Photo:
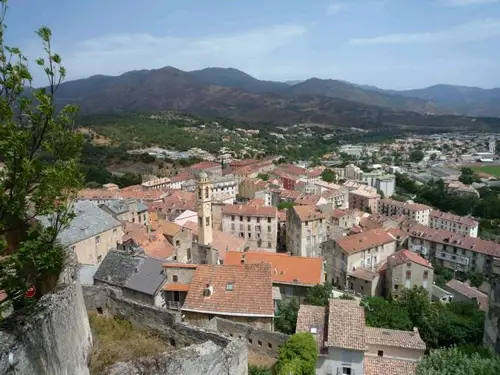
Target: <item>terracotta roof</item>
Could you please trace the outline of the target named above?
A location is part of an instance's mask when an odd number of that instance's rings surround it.
[[[391,235],[380,229],[374,229],[358,234],[354,235],[336,239],[337,244],[345,251],[350,254],[369,249],[374,247],[379,246],[395,241]]]
[[[290,164],[281,164],[276,167],[277,169],[285,172],[286,173],[293,175],[305,175],[309,172],[304,168],[296,165]]]
[[[145,191],[120,191],[120,196],[123,198],[127,198],[142,199],[145,201],[151,201],[160,200],[167,194],[165,191],[159,190],[149,190]]]
[[[398,240],[408,237],[408,233],[398,228],[389,228],[385,230],[387,231],[386,232],[393,236],[394,238]]]
[[[384,357],[366,356],[364,358],[364,375],[415,375],[418,362]]]
[[[323,197],[320,195],[303,194],[295,200],[295,204],[300,205],[316,205]]]
[[[272,217],[277,217],[277,208],[270,206],[246,205],[227,205],[222,208],[222,214],[229,215],[255,216]]]
[[[246,204],[251,205],[264,206],[265,202],[264,199],[259,198],[256,198],[249,200],[250,201]]]
[[[325,325],[327,317],[327,311],[326,307],[320,306],[314,306],[301,304],[298,311],[296,327],[296,332],[306,332],[311,333],[315,336],[318,350],[320,353],[324,351],[324,339],[327,334],[325,331],[327,327]]]
[[[437,210],[432,210],[430,215],[431,219],[440,219],[469,226],[474,227],[478,225],[478,221],[477,221],[472,218],[467,216],[463,216],[455,215],[450,213],[444,212]]]
[[[294,200],[301,196],[303,194],[299,192],[291,190],[284,189],[280,191],[280,197],[283,199],[290,199]]]
[[[278,220],[281,222],[286,222],[286,215],[287,209],[283,209],[283,210],[278,211]]]
[[[191,166],[190,168],[194,170],[211,169],[209,168],[221,167],[221,165],[220,163],[205,161],[203,162],[197,163]]]
[[[398,201],[392,199],[386,198],[379,200],[379,204],[388,205],[404,208],[414,211],[432,210],[430,209],[433,209],[429,206],[421,204],[413,203],[409,203]]]
[[[425,351],[426,347],[425,343],[420,336],[418,331],[416,328],[412,331],[407,331],[387,329],[383,328],[365,327],[365,338],[367,344],[380,345],[403,348],[413,349],[417,349]]]
[[[104,189],[83,189],[78,192],[77,198],[82,199],[116,199],[120,197],[119,192],[120,191],[112,191]]]
[[[163,221],[158,221],[158,227],[157,231],[158,231],[168,236],[174,236],[179,233],[182,229],[182,226],[179,225],[173,222],[165,221],[161,220]]]
[[[461,235],[453,232],[440,229],[435,229],[420,225],[413,225],[406,230],[411,237],[423,239],[432,242],[444,244],[471,251],[497,257],[500,257],[500,244],[492,241],[489,241],[478,238]]]
[[[246,264],[255,264],[264,262],[270,264],[272,268],[272,278],[274,283],[281,283],[303,285],[316,285],[322,283],[323,259],[319,258],[292,256],[287,254],[264,251],[259,251],[237,252],[231,251],[226,254],[224,264],[233,265],[242,264],[243,261]]]
[[[375,272],[370,271],[363,268],[358,268],[348,274],[352,277],[354,277],[362,280],[373,281],[377,276],[378,278],[379,274]]]
[[[182,283],[168,283],[163,286],[163,290],[166,291],[177,291],[188,292],[189,290],[190,284]]]
[[[123,228],[124,234],[122,238],[123,243],[132,241],[143,248],[145,252],[149,257],[157,259],[169,259],[175,252],[175,247],[165,238],[161,232],[148,232],[145,226],[137,223],[124,222]]]
[[[246,242],[244,238],[237,237],[227,232],[223,232],[214,228],[212,232],[212,240],[211,247],[218,251],[218,257],[224,262],[227,251],[242,251],[244,248]],[[192,222],[186,222],[183,226],[193,231],[193,238],[197,240],[197,224]]]
[[[163,266],[165,268],[197,268],[198,266],[197,264],[193,264],[177,263],[164,263]]]
[[[358,301],[335,299],[329,299],[328,331],[326,346],[363,351],[367,350],[365,339],[365,319],[364,308],[360,306]]]
[[[215,314],[239,316],[274,317],[274,309],[271,272],[270,265],[261,263],[260,264],[230,265],[200,265],[195,272],[182,310],[211,314]],[[210,296],[205,296],[204,292],[209,287],[212,291]]]
[[[473,287],[466,283],[461,282],[455,279],[452,279],[445,285],[449,288],[470,299],[477,299],[478,304],[480,309],[484,311],[488,311],[488,295],[481,292],[477,289]]]
[[[387,263],[393,267],[410,262],[415,263],[428,268],[432,269],[432,264],[418,254],[409,250],[401,250],[390,255],[387,259]]]
[[[290,209],[293,210],[297,215],[302,222],[314,220],[324,219],[328,217],[328,215],[327,214],[322,212],[321,209],[314,205],[306,205],[304,206],[294,206],[294,207]]]

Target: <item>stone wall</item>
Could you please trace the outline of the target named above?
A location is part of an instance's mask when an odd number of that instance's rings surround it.
[[[500,277],[495,277],[497,278],[492,279],[490,283],[491,287],[489,297],[489,308],[485,318],[485,326],[484,331],[483,344],[488,347],[494,352],[500,355]]]
[[[179,351],[149,358],[140,359],[124,364],[117,364],[118,368],[128,369],[122,374],[174,374],[185,375],[197,373],[202,374],[224,374],[247,375],[247,346],[243,340],[235,340],[217,333],[181,322],[180,314],[164,309],[138,303],[124,298],[119,290],[97,286],[84,286],[83,291],[85,301],[88,311],[94,311],[100,314],[106,314],[122,318],[131,322],[134,326],[154,332],[166,340],[173,346],[180,348],[196,345],[202,345],[201,349],[190,347],[190,351]],[[197,355],[188,356],[198,350],[205,350],[209,341],[216,345],[217,350],[209,351],[207,355],[201,356]],[[158,369],[154,368],[151,372],[138,372],[137,368],[157,363]],[[180,366],[182,361],[186,361],[185,365]],[[196,368],[200,371],[189,372]],[[212,372],[217,369],[223,372]],[[121,372],[111,372],[116,375]]]
[[[166,374],[185,375],[201,374],[206,375],[247,374],[246,351],[246,346],[244,342],[233,341],[223,348],[211,342],[206,342],[202,344],[189,346],[176,351],[172,353],[166,353],[151,357],[141,358],[125,363],[118,363],[112,366],[108,370],[107,375],[162,375]]]
[[[288,337],[288,335],[277,332],[271,332],[266,330],[255,328],[247,324],[239,323],[216,317],[209,322],[205,327],[207,329],[212,330],[231,338],[246,339],[248,346],[248,350],[256,353],[265,355],[273,358],[277,358],[281,345],[285,342]]]
[[[37,303],[32,311],[24,315],[16,313],[1,322],[0,331],[0,374],[5,375],[89,375],[88,361],[92,346],[92,338],[85,305],[80,284],[77,280],[78,270],[74,259],[70,259],[66,267],[61,274],[56,289],[52,293],[44,295]]]

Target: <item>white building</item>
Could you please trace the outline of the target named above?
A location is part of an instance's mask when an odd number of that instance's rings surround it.
[[[438,210],[431,210],[430,216],[429,227],[437,229],[442,229],[466,236],[477,237],[478,233],[478,229],[479,223],[475,220],[470,217],[459,216],[450,213],[442,212]]]

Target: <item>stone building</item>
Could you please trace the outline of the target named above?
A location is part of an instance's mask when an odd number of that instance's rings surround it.
[[[198,265],[194,264],[170,263],[164,263],[163,265],[166,283],[163,286],[163,290],[166,307],[170,309],[180,310],[182,307],[186,298],[192,279]]]
[[[272,325],[274,314],[273,292],[271,266],[267,264],[259,264],[217,265],[199,265],[194,273],[182,310],[186,322],[198,326],[204,326],[216,316],[236,322],[245,323],[261,329],[272,330]]]
[[[464,236],[477,237],[478,233],[479,222],[470,217],[455,215],[450,213],[444,212],[437,210],[432,210],[430,214],[430,218],[429,225],[431,228],[448,230]]]
[[[148,213],[148,209],[146,205],[140,200],[132,199],[124,199],[122,200],[116,200],[107,202],[103,204],[99,205],[99,207],[119,221],[127,221],[133,223],[137,223],[148,226],[149,222]]]
[[[377,213],[386,215],[387,216],[399,216],[403,215],[407,216],[411,219],[416,220],[420,224],[425,225],[429,225],[430,217],[431,207],[422,204],[408,203],[398,201],[390,199],[380,199],[378,203]]]
[[[230,233],[235,236],[245,239],[247,246],[253,248],[261,248],[272,251],[276,251],[277,240],[278,220],[277,208],[275,207],[252,205],[227,205],[222,210],[222,231]]]
[[[485,323],[483,343],[486,347],[490,348],[495,354],[500,355],[500,277],[497,277],[491,280],[491,286],[489,296],[489,307],[485,317]]]
[[[301,305],[298,313],[296,329],[297,332],[309,332],[316,338],[318,357],[316,365],[316,374],[344,374],[367,375],[415,375],[418,363],[424,355],[426,346],[415,327],[413,331],[403,331],[369,327],[365,326],[365,316],[364,309],[358,301],[335,299],[331,299],[327,307]]]
[[[307,206],[295,206],[287,210],[287,250],[294,255],[301,256],[316,257],[321,255],[320,244],[327,239],[328,214],[323,212],[322,208],[314,205]]]

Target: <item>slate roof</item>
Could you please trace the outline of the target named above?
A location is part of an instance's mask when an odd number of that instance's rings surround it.
[[[136,256],[123,251],[115,250],[111,250],[106,256],[94,276],[94,280],[100,281],[108,284],[132,290],[152,296],[162,287],[166,279],[163,270],[164,261],[144,256]]]
[[[215,314],[235,316],[274,317],[274,309],[271,270],[270,264],[261,263],[259,264],[229,265],[199,265],[192,279],[188,293],[182,310],[211,314]],[[205,296],[204,292],[207,287],[213,288],[210,296]],[[231,290],[227,287],[231,283]]]
[[[121,223],[101,209],[89,201],[82,201],[74,203],[73,207],[75,216],[68,227],[60,232],[57,238],[63,246],[70,246],[109,230],[120,227]],[[51,218],[48,216],[44,216],[38,218],[42,225],[47,226],[51,225]]]

